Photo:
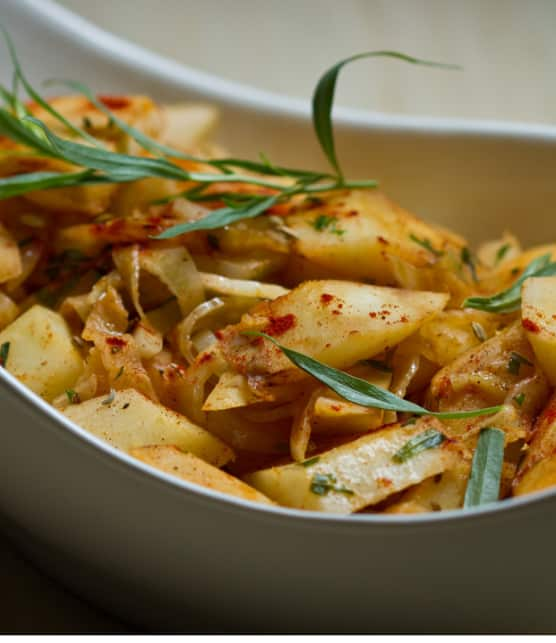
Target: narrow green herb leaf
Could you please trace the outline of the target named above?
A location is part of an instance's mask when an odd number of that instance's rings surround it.
[[[310,489],[312,493],[322,496],[326,495],[331,491],[348,495],[354,495],[353,491],[345,487],[340,487],[336,486],[336,477],[332,474],[315,474],[311,480]]]
[[[225,207],[213,211],[203,218],[198,220],[173,226],[152,238],[157,239],[166,239],[175,237],[190,232],[198,230],[207,230],[219,228],[229,225],[238,221],[257,217],[277,202],[279,196],[275,195],[262,199],[254,199],[241,207]]]
[[[499,248],[496,253],[495,260],[495,265],[498,265],[504,258],[509,250],[510,250],[511,246],[508,242]]]
[[[354,403],[362,406],[410,413],[416,415],[429,415],[446,419],[455,419],[489,415],[499,412],[503,407],[499,406],[467,411],[445,412],[432,412],[412,402],[405,400],[385,389],[326,365],[308,356],[283,346],[274,338],[265,333],[256,331],[244,331],[243,335],[265,338],[281,349],[291,362],[330,388],[343,398]]]
[[[547,254],[533,260],[525,269],[520,277],[507,289],[497,294],[487,297],[472,297],[465,300],[462,305],[463,308],[472,308],[489,312],[500,313],[506,313],[513,312],[520,309],[521,303],[521,289],[525,280],[530,277],[539,277],[556,275],[556,263],[550,263],[551,255]]]
[[[9,354],[10,346],[10,342],[5,342],[0,345],[0,367],[6,367]]]
[[[533,363],[525,357],[516,352],[512,352],[508,364],[508,371],[514,375],[518,375],[522,364],[533,366]]]
[[[346,231],[337,227],[338,221],[336,217],[327,215],[321,214],[313,221],[313,226],[316,230],[321,232],[326,230],[331,233],[340,236],[344,235]]]
[[[521,407],[526,397],[525,393],[522,392],[514,396],[513,399],[517,405]]]
[[[421,239],[417,237],[413,234],[410,234],[409,238],[416,243],[425,249],[433,254],[437,257],[443,256],[444,252],[433,247],[429,239]]]
[[[74,135],[84,139],[96,146],[99,146],[99,141],[91,136],[86,132],[72,124],[48,103],[32,86],[28,81],[24,74],[17,56],[14,44],[7,30],[0,24],[0,30],[2,33],[10,55],[16,78],[20,81],[30,98],[61,123]]]
[[[55,85],[62,85],[86,97],[95,108],[106,115],[120,130],[124,132],[133,139],[146,150],[154,154],[162,154],[177,158],[199,162],[204,162],[200,158],[184,153],[165,145],[159,143],[142,132],[138,130],[121,119],[100,100],[96,96],[85,84],[73,80],[51,79],[44,83],[48,86]]]
[[[372,51],[358,54],[345,59],[335,64],[323,74],[317,84],[312,98],[313,126],[322,149],[328,160],[339,178],[343,176],[336,154],[332,122],[332,110],[338,76],[343,67],[357,60],[366,58],[381,57],[393,58],[414,64],[443,68],[458,68],[451,65],[446,65],[418,59],[395,51]]]
[[[315,456],[315,457],[305,460],[297,464],[306,468],[311,466],[319,462],[320,458],[319,456]]]
[[[471,321],[471,325],[473,332],[477,339],[481,342],[483,342],[487,340],[487,336],[483,327],[481,324],[475,321]]]
[[[72,404],[77,404],[81,402],[80,397],[78,393],[74,390],[69,388],[66,392],[67,397],[71,405]]]
[[[441,432],[433,429],[429,429],[413,437],[407,442],[393,455],[392,459],[398,463],[402,463],[425,450],[431,449],[436,447],[443,443],[446,438]]]
[[[33,191],[56,188],[71,187],[85,184],[89,182],[96,183],[89,169],[81,172],[68,173],[39,172],[24,174],[20,174],[5,178],[0,178],[0,200],[22,195]]]
[[[121,366],[116,375],[114,379],[115,381],[117,380],[123,375],[124,371],[124,366]]]
[[[478,278],[475,264],[470,249],[464,246],[461,251],[461,260],[464,265],[467,266],[471,274],[473,280],[476,284],[479,281]]]
[[[481,430],[472,462],[471,472],[466,489],[463,507],[467,508],[497,501],[499,499],[501,475],[504,455],[504,432],[496,428],[487,427]]]

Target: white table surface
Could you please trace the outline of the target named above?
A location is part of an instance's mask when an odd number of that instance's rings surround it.
[[[309,97],[315,80],[326,66],[353,52],[386,48],[465,66],[463,72],[414,71],[395,63],[363,63],[346,72],[339,87],[338,103],[391,112],[554,123],[556,119],[556,85],[553,71],[556,66],[556,2],[549,0],[424,0],[249,0],[63,0],[64,4],[110,30],[189,65],[239,81],[296,96]],[[0,540],[0,561],[5,587],[0,609],[0,632],[122,632],[129,628],[65,591],[21,558],[10,543]]]

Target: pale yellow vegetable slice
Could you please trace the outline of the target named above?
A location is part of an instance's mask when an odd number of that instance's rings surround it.
[[[219,116],[218,110],[213,105],[199,104],[176,104],[163,107],[164,128],[160,140],[173,147],[186,150],[198,145],[207,138],[217,125]]]
[[[185,417],[152,401],[133,389],[117,391],[114,395],[98,397],[79,404],[70,405],[64,412],[68,418],[113,446],[127,452],[134,448],[156,444],[173,445],[182,450],[190,452],[216,466],[221,466],[233,459],[234,455],[230,447],[204,429],[194,424]]]
[[[6,327],[15,320],[19,312],[18,306],[8,295],[1,291],[0,292],[0,330],[2,330]]]
[[[9,343],[9,352],[6,365],[6,369],[37,394],[50,401],[71,387],[83,370],[83,361],[79,352],[73,343],[71,334],[63,318],[57,313],[41,306],[35,305],[14,321],[0,333],[0,345]]]
[[[294,252],[314,264],[349,279],[365,280],[370,279],[381,284],[399,283],[393,257],[400,259],[415,267],[424,268],[432,266],[438,261],[439,255],[448,248],[453,248],[457,251],[465,245],[462,238],[425,223],[392,202],[380,192],[360,190],[334,194],[317,204],[285,218],[286,229],[295,237],[293,248]],[[437,254],[426,249],[422,244],[429,244]]]
[[[445,422],[447,434],[451,437],[470,436],[477,433],[482,427],[493,426],[506,432],[506,442],[510,443],[523,438],[527,439],[532,428],[535,417],[545,404],[549,394],[548,382],[542,370],[536,365],[534,354],[518,321],[498,334],[469,351],[437,372],[431,381],[425,407],[443,412],[460,411],[502,405],[501,411],[494,415],[467,419],[449,420]]]
[[[462,507],[468,480],[470,468],[469,462],[462,460],[449,469],[428,479],[409,489],[402,494],[398,501],[392,504],[386,509],[384,513],[417,513],[458,509]]]
[[[220,378],[218,382],[205,401],[202,411],[217,411],[246,406],[261,401],[254,391],[250,388],[246,377],[238,373],[226,372]]]
[[[6,282],[19,276],[22,271],[22,265],[21,258],[18,246],[4,226],[0,222],[0,283]]]
[[[532,438],[528,446],[525,457],[519,467],[514,483],[514,495],[522,495],[556,485],[556,394],[553,394],[549,402],[537,420]]]
[[[223,295],[230,295],[266,299],[274,299],[288,293],[288,289],[278,285],[249,280],[238,279],[234,279],[211,273],[200,273],[203,286],[206,290]]]
[[[428,429],[442,430],[442,424],[431,418],[424,418],[412,426],[404,427],[398,425],[378,431],[321,454],[316,461],[275,467],[249,474],[244,479],[250,484],[281,505],[302,509],[348,514],[379,502],[393,494],[445,470],[453,465],[457,456],[446,443],[438,447],[425,450],[402,462],[395,461],[394,456],[410,439]],[[328,488],[323,494],[317,483],[329,480],[323,485]]]
[[[526,279],[522,289],[522,325],[539,363],[553,386],[556,385],[556,276],[550,277]]]
[[[166,473],[201,486],[246,500],[266,504],[274,504],[260,492],[233,476],[219,469],[190,453],[186,453],[173,446],[163,446],[158,445],[135,448],[130,450],[130,454],[145,463]]]
[[[286,295],[269,302],[263,302],[243,316],[239,324],[228,327],[219,334],[219,347],[231,368],[237,372],[268,375],[292,369],[291,362],[272,344],[241,335],[246,331],[257,330],[278,337],[282,344],[337,368],[348,367],[361,360],[372,357],[397,344],[414,332],[426,321],[442,310],[447,302],[448,295],[440,293],[407,291],[345,281],[325,280],[304,283]]]

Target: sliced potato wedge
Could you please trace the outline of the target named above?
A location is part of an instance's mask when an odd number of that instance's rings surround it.
[[[526,280],[522,289],[522,324],[537,359],[542,368],[547,375],[552,385],[556,386],[556,276],[551,277],[531,278]]]
[[[191,453],[186,453],[173,446],[165,446],[158,445],[139,447],[130,450],[130,454],[145,463],[164,472],[190,482],[230,495],[254,502],[266,504],[274,504],[266,496],[235,477],[209,464]]]
[[[278,338],[284,345],[337,368],[347,367],[360,360],[372,357],[397,344],[417,330],[421,324],[442,310],[449,296],[440,293],[407,291],[342,281],[322,281],[306,282],[289,293],[270,302],[263,302],[244,315],[239,324],[227,327],[220,333],[218,346],[233,371],[245,374],[268,375],[293,368],[291,364],[278,348],[268,342],[243,336],[244,331],[259,330]],[[205,358],[201,354],[197,360],[201,361]]]
[[[51,401],[66,390],[71,388],[83,370],[83,359],[72,341],[72,336],[62,316],[52,310],[36,305],[29,309],[4,329],[0,334],[0,345],[9,343],[9,350],[6,369],[33,391],[47,400]]]
[[[133,389],[119,391],[113,396],[95,398],[82,403],[69,406],[64,412],[67,417],[90,432],[119,449],[127,452],[134,448],[156,444],[173,445],[180,449],[191,453],[216,466],[221,466],[232,460],[234,456],[232,449],[207,431],[191,422],[183,416],[152,401]]]
[[[456,456],[448,443],[435,448],[422,451],[404,462],[396,462],[393,457],[409,440],[427,429],[435,428],[441,431],[443,426],[432,418],[423,418],[411,427],[394,426],[380,430],[333,449],[305,462],[275,467],[252,473],[244,477],[247,482],[279,504],[293,508],[348,514],[378,503],[393,494],[432,476],[441,473],[454,464]]]

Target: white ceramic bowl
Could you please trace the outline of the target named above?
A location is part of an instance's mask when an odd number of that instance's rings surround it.
[[[39,565],[82,594],[132,623],[163,630],[196,629],[258,631],[556,631],[555,588],[556,492],[550,491],[471,511],[407,517],[371,516],[341,517],[254,506],[157,473],[74,426],[0,368],[1,421],[0,504],[6,528]],[[444,223],[475,239],[493,236],[509,226],[527,242],[554,240],[552,214],[556,199],[556,129],[536,126],[390,117],[338,109],[339,152],[351,175],[375,176],[398,201],[431,220]],[[3,0],[1,20],[13,34],[24,62],[34,80],[54,76],[77,77],[102,91],[143,91],[164,100],[195,98],[217,102],[224,112],[220,139],[238,154],[256,154],[261,147],[275,160],[316,167],[323,163],[309,126],[307,105],[230,84],[184,68],[107,34],[46,0]],[[0,76],[5,79],[8,70],[0,66]]]

